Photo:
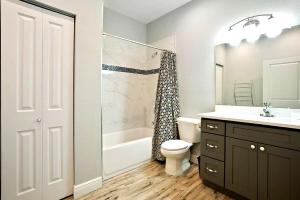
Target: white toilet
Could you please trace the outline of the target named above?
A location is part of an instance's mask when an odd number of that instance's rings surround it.
[[[165,170],[167,174],[171,175],[178,176],[182,175],[185,171],[189,169],[190,165],[189,158],[190,160],[190,152],[189,150],[193,143],[200,143],[200,134],[201,132],[200,127],[200,123],[201,123],[199,119],[187,118],[181,117],[177,119],[180,140],[170,140],[162,143],[161,148],[161,152],[166,158],[166,163]]]

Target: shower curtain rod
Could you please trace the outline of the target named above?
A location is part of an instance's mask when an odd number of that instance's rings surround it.
[[[155,49],[162,51],[167,51],[169,50],[159,48],[154,46],[143,43],[128,39],[124,38],[118,36],[103,32],[102,34],[103,36],[107,36],[119,39],[130,42],[136,44],[144,46]]]

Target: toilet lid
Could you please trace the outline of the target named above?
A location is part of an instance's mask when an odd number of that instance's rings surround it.
[[[172,151],[185,149],[191,144],[181,140],[168,140],[170,141],[163,142],[161,146],[163,149],[171,151]]]

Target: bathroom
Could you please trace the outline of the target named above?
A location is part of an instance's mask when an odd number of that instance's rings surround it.
[[[267,1],[251,0],[151,0],[97,0],[85,1],[75,0],[71,2],[60,0],[1,0],[1,200],[114,199],[300,199],[300,102],[300,2],[296,0],[271,0]]]

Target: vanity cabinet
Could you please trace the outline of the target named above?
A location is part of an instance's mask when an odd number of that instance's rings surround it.
[[[242,196],[248,199],[271,200],[300,200],[300,131],[291,129],[271,127],[267,126],[216,120],[208,119],[209,123],[206,122],[207,119],[202,119],[203,125],[224,123],[224,135],[212,133],[209,129],[201,128],[206,131],[202,133],[201,149],[202,151],[200,171],[205,184],[205,182],[213,183],[217,189],[223,188],[225,191]],[[217,167],[211,163],[222,163]],[[224,182],[219,182],[223,176]],[[219,142],[223,142],[223,149]],[[209,148],[213,146],[218,146],[218,148]],[[224,166],[223,172],[220,166]],[[220,155],[221,150],[224,155]],[[216,182],[216,177],[220,178]],[[207,145],[209,142],[209,147]]]

